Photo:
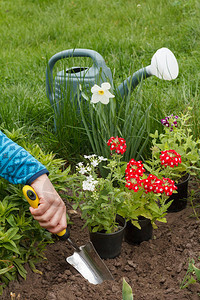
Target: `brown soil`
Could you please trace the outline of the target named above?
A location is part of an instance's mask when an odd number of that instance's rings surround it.
[[[95,285],[91,284],[86,280],[70,265],[66,262],[65,258],[73,254],[73,249],[65,242],[57,241],[47,247],[46,254],[47,260],[44,261],[37,265],[38,270],[42,271],[42,275],[34,273],[26,266],[28,273],[26,281],[19,277],[18,281],[10,282],[9,286],[4,290],[2,300],[6,300],[11,299],[10,294],[12,291],[16,296],[20,294],[20,300],[38,300],[42,299],[51,300],[73,300],[77,299],[122,300],[122,278],[124,277],[131,286],[133,290],[134,300],[156,300],[168,299],[173,300],[178,299],[182,300],[189,299],[200,299],[200,283],[193,284],[184,289],[180,289],[180,284],[183,279],[188,267],[188,262],[189,258],[193,258],[199,268],[198,259],[200,255],[200,221],[193,214],[192,206],[188,203],[187,208],[179,212],[167,214],[167,224],[158,223],[158,229],[154,230],[152,240],[143,242],[139,245],[133,245],[123,242],[120,256],[114,259],[104,260],[105,263],[114,277],[114,281],[105,281],[99,285]],[[89,239],[89,235],[86,229],[81,231],[82,223],[79,214],[69,210],[70,215],[73,222],[71,229],[71,235],[76,242],[80,245],[85,244]],[[190,181],[190,189],[194,187],[196,191],[196,201],[200,199],[199,187],[199,183]]]

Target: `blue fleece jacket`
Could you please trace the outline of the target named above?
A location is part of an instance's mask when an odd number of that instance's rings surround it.
[[[48,174],[48,170],[29,153],[23,148],[11,140],[4,134],[0,130],[0,176],[6,179],[11,183],[16,184],[31,184],[35,179],[44,174]]]

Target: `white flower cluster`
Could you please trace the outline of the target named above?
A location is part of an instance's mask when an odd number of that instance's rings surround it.
[[[108,159],[103,157],[104,156],[98,156],[95,154],[91,154],[93,155],[84,155],[84,158],[88,159],[92,162],[95,161],[99,164],[101,161],[105,161]]]
[[[93,169],[91,169],[91,166],[96,167],[98,166],[100,162],[108,160],[107,159],[107,158],[102,157],[104,156],[98,156],[95,154],[91,154],[93,155],[84,155],[84,158],[88,159],[90,162],[90,166],[88,163],[87,166],[84,166],[83,162],[79,162],[76,167],[78,172],[83,175],[87,173],[91,173],[89,172]]]
[[[79,173],[83,175],[91,171],[91,167],[87,166],[85,167],[83,164],[83,162],[79,162],[76,167],[76,168]]]
[[[98,182],[98,180],[95,180],[91,174],[93,174],[94,170],[94,168],[98,166],[100,162],[108,160],[102,156],[98,156],[95,154],[91,154],[93,155],[84,155],[84,159],[85,158],[89,160],[89,162],[85,167],[83,162],[79,162],[76,167],[77,171],[81,174],[86,176],[84,177],[87,178],[83,181],[82,186],[83,190],[93,191],[95,190],[95,186]]]
[[[94,179],[90,174],[84,182],[83,180],[82,186],[83,190],[93,191],[92,192],[95,190],[95,186],[98,182],[98,181]]]

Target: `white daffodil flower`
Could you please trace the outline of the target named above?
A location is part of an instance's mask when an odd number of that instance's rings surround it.
[[[101,87],[95,84],[91,89],[91,91],[93,94],[92,96],[91,103],[96,103],[100,102],[104,104],[108,104],[110,98],[114,98],[115,96],[109,92],[109,90],[111,87],[110,83],[106,82],[101,84]]]

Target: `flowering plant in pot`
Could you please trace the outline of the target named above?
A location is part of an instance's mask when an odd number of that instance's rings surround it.
[[[74,175],[73,179],[74,191],[76,194],[75,202],[73,206],[75,209],[79,207],[81,213],[81,217],[85,222],[84,227],[87,226],[89,230],[91,239],[97,251],[102,258],[109,258],[117,256],[121,250],[121,245],[117,249],[114,245],[113,238],[110,236],[120,231],[121,233],[119,239],[121,244],[123,237],[123,231],[126,223],[124,219],[117,214],[122,205],[125,193],[124,189],[119,188],[122,184],[124,187],[124,179],[125,163],[121,161],[122,155],[126,149],[126,143],[124,139],[116,137],[112,137],[108,142],[108,144],[113,152],[111,160],[95,154],[84,156],[86,162],[79,162],[76,168],[77,171]],[[116,248],[114,254],[109,254],[104,256],[98,248],[94,239],[95,233],[101,233],[101,238],[105,234],[113,239],[109,242]],[[99,165],[105,160],[107,165],[103,167],[108,170],[106,178],[104,178],[99,175]],[[106,248],[105,242],[100,242],[100,247]],[[108,248],[112,248],[110,244]]]
[[[149,172],[154,172],[159,179],[163,176],[168,177],[174,180],[178,188],[177,190],[177,194],[172,195],[168,200],[174,200],[168,211],[178,211],[183,209],[187,206],[188,182],[191,175],[195,175],[198,170],[197,163],[199,159],[198,145],[200,144],[200,140],[194,139],[192,133],[189,122],[191,118],[190,108],[187,113],[180,116],[174,116],[173,114],[160,121],[164,126],[164,133],[158,134],[158,130],[153,134],[151,134],[153,147],[152,148],[152,158],[146,162],[145,167]]]
[[[153,228],[157,228],[156,221],[167,222],[165,217],[168,208],[171,204],[171,202],[166,203],[168,198],[176,189],[176,187],[173,180],[166,178],[159,179],[156,175],[152,174],[146,174],[145,171],[146,171],[141,161],[136,161],[132,158],[127,165],[125,172],[126,176],[126,184],[125,186],[127,190],[125,200],[122,205],[120,209],[119,214],[123,216],[127,220],[127,225],[125,229],[125,240],[129,243],[134,244],[138,244],[145,240],[149,240],[152,236],[152,232]]]
[[[121,161],[122,155],[126,149],[126,143],[124,139],[111,137],[108,143],[109,146],[111,140],[115,139],[115,142],[110,146],[111,150],[117,151],[112,155],[111,159],[104,158],[103,156],[98,156],[95,154],[83,156],[87,162],[79,162],[76,167],[77,172],[74,175],[74,186],[78,195],[73,206],[75,208],[79,207],[81,211],[81,215],[85,222],[84,227],[87,226],[90,232],[103,231],[110,233],[116,231],[117,227],[116,220],[117,213],[121,205],[125,193],[116,183],[124,182],[123,176],[124,178],[125,163]],[[107,161],[107,165],[103,167],[108,170],[106,178],[99,176],[99,166],[102,161]]]
[[[150,220],[155,229],[157,227],[154,221],[166,222],[165,214],[166,216],[167,209],[170,204],[166,204],[166,201],[171,194],[176,190],[176,187],[173,180],[164,177],[161,179],[157,178],[157,176],[153,174],[146,174],[145,171],[146,171],[142,162],[131,159],[128,163],[125,172],[125,178],[126,182],[125,186],[127,190],[126,193],[125,200],[120,208],[120,214],[128,220],[131,220],[132,224],[140,229],[138,218],[142,216]]]
[[[177,184],[186,174],[195,175],[198,170],[197,163],[199,159],[198,145],[200,145],[200,140],[193,139],[192,130],[189,124],[191,117],[189,110],[188,112],[179,116],[170,115],[161,120],[161,122],[164,126],[164,133],[158,134],[157,129],[154,134],[151,134],[153,147],[152,148],[152,158],[145,163],[145,168],[150,172],[156,172],[156,174],[159,178],[163,176],[173,179]]]

